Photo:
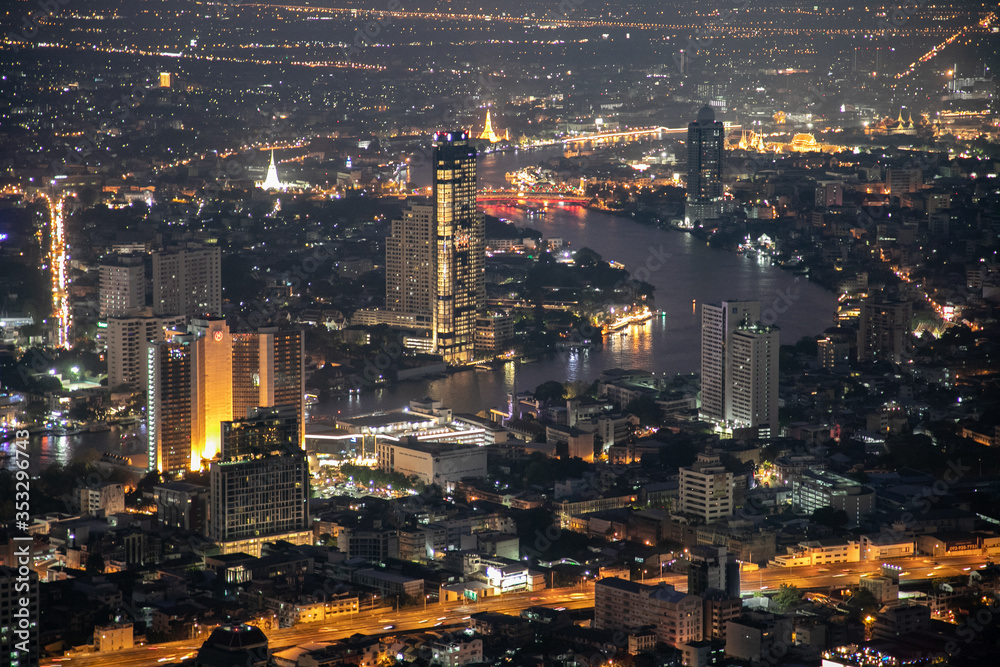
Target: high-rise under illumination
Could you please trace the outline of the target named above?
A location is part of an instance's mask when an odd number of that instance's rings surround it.
[[[485,304],[485,233],[484,218],[477,208],[476,197],[476,149],[469,145],[467,132],[453,131],[434,134],[433,182],[435,221],[434,249],[436,278],[433,293],[433,340],[435,349],[449,364],[461,364],[473,361],[476,317]]]
[[[687,195],[685,211],[685,222],[692,226],[695,222],[718,218],[722,212],[722,170],[725,135],[723,123],[716,121],[714,111],[707,104],[699,111],[696,122],[689,123],[687,137]]]
[[[264,328],[255,333],[230,333],[224,319],[193,320],[188,334],[172,336],[168,341],[147,341],[149,469],[174,472],[198,469],[219,454],[222,446],[222,422],[246,418],[251,410],[260,407],[287,406],[294,411],[298,430],[293,440],[300,449],[304,443],[304,409],[303,340],[301,331]]]

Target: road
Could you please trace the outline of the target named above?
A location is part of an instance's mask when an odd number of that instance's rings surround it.
[[[593,583],[589,582],[585,587],[571,587],[486,599],[477,603],[461,604],[454,602],[429,604],[426,608],[420,607],[398,611],[383,608],[316,623],[302,624],[292,628],[276,630],[269,633],[269,649],[276,650],[309,642],[332,641],[358,633],[369,635],[389,634],[393,631],[410,631],[450,626],[468,626],[470,614],[485,611],[515,613],[534,605],[572,609],[593,607]],[[43,659],[41,664],[56,667],[87,667],[113,664],[117,667],[159,667],[194,655],[201,643],[187,640],[160,644],[101,655],[79,656],[57,662]]]
[[[446,627],[467,626],[471,614],[482,611],[502,612],[515,614],[530,606],[564,607],[568,609],[593,607],[594,584],[588,581],[585,586],[562,588],[486,599],[476,603],[462,604],[456,602],[438,603],[397,611],[385,608],[361,612],[345,617],[271,631],[268,636],[270,649],[277,650],[309,642],[332,641],[358,633],[373,635]],[[743,594],[775,589],[785,582],[801,589],[857,586],[859,575],[879,572],[880,561],[860,562],[789,568],[764,568],[756,572],[743,572],[741,578]],[[89,667],[110,664],[123,667],[158,667],[196,653],[200,643],[188,640],[117,652],[113,656],[82,656],[57,662],[43,660],[41,664],[55,667]],[[885,561],[902,569],[901,584],[966,574],[985,565],[986,558],[977,552],[966,556],[932,558],[921,556]],[[686,575],[667,572],[662,578],[651,577],[643,580],[647,585],[661,581],[687,592]]]

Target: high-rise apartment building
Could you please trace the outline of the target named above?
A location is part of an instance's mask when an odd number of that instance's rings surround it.
[[[704,597],[707,591],[711,589],[722,591],[730,598],[740,598],[740,580],[739,563],[729,555],[726,546],[706,545],[697,545],[689,549],[688,586],[688,593]]]
[[[703,304],[701,322],[701,407],[700,412],[703,418],[723,423],[727,418],[726,390],[729,380],[727,376],[728,365],[727,360],[733,334],[744,323],[754,323],[760,320],[760,304],[756,301],[724,301],[719,304]]]
[[[435,288],[433,293],[432,334],[435,349],[449,364],[462,364],[473,360],[477,313],[485,307],[485,231],[483,215],[477,209],[477,192],[476,149],[469,145],[467,132],[462,131],[436,133],[434,137],[435,147],[433,161]]]
[[[308,509],[309,491],[309,474],[306,454],[297,441],[299,426],[294,423],[295,407],[290,405],[288,409],[265,409],[254,412],[248,418],[226,422],[222,428],[224,435],[220,460],[212,462],[210,469],[210,488],[209,535],[219,546],[223,554],[241,552],[259,557],[263,543],[282,540],[297,544],[310,544],[312,536]]]
[[[689,226],[701,221],[717,218],[721,215],[723,195],[722,179],[725,133],[723,124],[715,120],[715,114],[711,107],[706,105],[699,111],[696,122],[689,123],[687,137],[687,194],[685,210],[685,221]]]
[[[158,341],[146,342],[147,382],[147,437],[148,469],[164,472],[182,473],[194,467],[192,451],[192,414],[193,410],[192,395],[193,336],[181,335]]]
[[[726,421],[736,428],[757,428],[760,437],[776,436],[778,432],[778,407],[779,331],[776,326],[765,326],[758,324],[743,324],[732,334],[727,359],[726,403],[727,411]]]
[[[39,639],[39,623],[40,619],[38,574],[33,570],[28,570],[24,576],[20,575],[17,568],[0,566],[0,667],[38,667],[40,658]]]
[[[216,316],[221,315],[222,294],[221,281],[221,249],[216,246],[154,252],[152,256],[152,280],[153,313],[157,315],[185,315],[192,317]]]
[[[912,304],[904,301],[886,301],[875,298],[861,302],[858,336],[858,361],[863,362],[888,361],[894,363],[903,363],[912,350]]]
[[[146,291],[145,268],[142,256],[136,255],[120,255],[106,258],[99,264],[99,317],[123,317],[137,315],[145,307]]]
[[[435,207],[427,205],[411,205],[403,214],[402,218],[392,221],[391,234],[386,243],[386,307],[389,311],[411,314],[416,317],[416,322],[430,326],[435,303],[436,273],[436,240]]]
[[[111,389],[126,388],[130,391],[141,391],[147,385],[146,342],[152,340],[164,340],[167,331],[181,330],[185,324],[185,316],[175,316],[155,317],[143,316],[141,317],[110,317],[107,321],[107,339],[108,385]]]
[[[677,591],[670,585],[651,586],[612,577],[599,580],[595,585],[594,625],[597,629],[626,631],[647,626],[654,626],[657,639],[674,647],[702,639],[703,629],[702,599],[696,595],[687,594]]]
[[[706,523],[713,523],[732,514],[734,507],[734,489],[733,474],[727,471],[718,455],[709,453],[698,453],[695,463],[690,466],[680,468],[678,514],[699,518]]]
[[[150,470],[177,471],[201,468],[204,462],[218,456],[222,443],[222,423],[246,417],[256,407],[288,406],[295,414],[297,435],[294,439],[300,448],[304,443],[304,343],[301,331],[266,328],[254,333],[231,333],[224,319],[194,319],[187,334],[171,336],[168,341],[146,343]],[[184,419],[171,419],[183,413]]]

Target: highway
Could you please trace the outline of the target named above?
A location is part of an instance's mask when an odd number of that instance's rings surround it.
[[[358,633],[369,635],[390,634],[394,631],[428,630],[450,626],[467,627],[471,614],[483,611],[505,612],[515,614],[528,607],[536,605],[574,609],[591,607],[593,603],[593,582],[588,582],[584,588],[580,586],[490,598],[475,603],[461,604],[454,602],[429,604],[425,607],[406,608],[400,611],[382,608],[315,623],[301,624],[293,628],[272,631],[268,634],[270,650],[278,650],[309,642],[332,641]],[[94,667],[111,664],[121,667],[157,667],[182,660],[187,656],[193,657],[202,642],[186,640],[104,654],[42,660],[40,664],[55,667]]]
[[[585,585],[490,598],[474,603],[447,602],[400,610],[382,608],[269,632],[269,649],[277,650],[309,642],[332,641],[358,633],[372,635],[467,626],[472,613],[488,611],[516,614],[530,606],[579,609],[593,606],[594,584],[586,581]],[[777,589],[782,583],[795,584],[800,590],[856,586],[861,575],[878,573],[881,561],[862,562],[788,568],[773,567],[741,573],[741,589],[744,594]],[[124,667],[156,667],[181,660],[196,653],[201,641],[186,640],[101,655],[80,656],[69,659],[42,660],[41,665],[73,667],[87,667],[112,664]],[[968,574],[985,566],[986,558],[979,552],[965,556],[933,558],[922,556],[884,561],[901,568],[901,584]],[[651,584],[661,581],[687,592],[686,574],[667,573],[662,577],[648,577],[641,582]]]

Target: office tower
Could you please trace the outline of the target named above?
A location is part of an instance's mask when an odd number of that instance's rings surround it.
[[[722,591],[729,597],[740,598],[740,580],[739,563],[729,554],[725,546],[709,545],[698,545],[690,548],[689,553],[690,561],[688,571],[688,593],[704,597],[707,591],[711,589]]]
[[[701,518],[707,524],[732,515],[734,504],[734,486],[732,473],[727,471],[719,456],[711,453],[699,453],[694,464],[680,468],[678,514]]]
[[[435,133],[433,184],[435,215],[435,281],[432,337],[435,349],[449,364],[462,364],[473,360],[476,316],[485,304],[485,232],[483,216],[476,207],[476,149],[468,145],[468,134],[463,131]]]
[[[151,422],[148,431],[151,469],[176,472],[200,469],[206,461],[215,458],[221,450],[223,422],[246,417],[256,407],[288,406],[294,410],[298,432],[295,440],[300,448],[304,445],[304,342],[301,331],[264,328],[255,333],[231,333],[223,318],[193,319],[187,334],[169,336],[173,347],[152,341],[146,343],[148,407]],[[160,414],[173,415],[184,412],[186,422],[159,423]],[[181,462],[181,440],[187,452],[187,464]]]
[[[124,388],[133,392],[141,391],[147,384],[146,342],[152,340],[164,340],[166,331],[182,329],[185,324],[185,316],[144,317],[110,317],[107,322],[108,387],[114,390]]]
[[[887,301],[877,298],[870,298],[861,303],[858,336],[858,362],[873,362],[886,361],[898,364],[903,363],[911,351],[912,343],[912,303],[900,301]]]
[[[210,470],[210,488],[209,535],[220,547],[223,554],[242,552],[259,557],[263,543],[284,540],[296,544],[310,544],[311,530],[308,510],[309,488],[309,474],[306,454],[297,441],[299,426],[288,421],[294,418],[294,406],[286,410],[276,409],[253,412],[247,419],[233,420],[224,424],[221,460],[211,462]]]
[[[196,248],[155,252],[152,257],[153,313],[157,315],[185,315],[192,317],[217,316],[221,314],[221,249],[217,247]]]
[[[696,121],[689,124],[687,138],[687,195],[685,211],[685,224],[692,225],[700,221],[718,218],[722,212],[722,174],[725,134],[723,124],[715,120],[715,115],[710,106],[706,105],[699,112]]]
[[[595,586],[594,626],[599,629],[626,631],[644,626],[654,626],[657,639],[676,648],[689,642],[701,640],[703,616],[702,599],[698,596],[680,592],[670,585],[651,586],[612,577],[597,580]]]
[[[735,428],[759,428],[760,438],[778,434],[779,329],[775,326],[765,326],[758,324],[743,324],[733,333],[727,357],[726,390],[727,421]]]
[[[221,318],[192,320],[189,332],[194,336],[192,370],[192,436],[193,440],[192,467],[201,467],[201,459],[212,459],[221,449],[221,422],[233,419],[233,341],[225,320]]]
[[[727,417],[726,399],[727,371],[727,357],[732,335],[740,325],[746,322],[757,322],[760,318],[760,306],[758,301],[725,301],[720,304],[703,304],[701,324],[701,407],[700,412],[702,417],[719,422],[725,421]]]
[[[178,335],[165,340],[146,342],[147,377],[147,414],[148,470],[155,471],[181,473],[190,469],[194,464],[192,454],[192,364],[194,336]]]
[[[889,168],[886,172],[886,177],[885,181],[888,186],[888,190],[887,194],[897,197],[905,193],[912,193],[920,189],[923,183],[923,173],[921,169],[917,168]]]
[[[40,616],[38,575],[34,570],[30,570],[22,577],[14,567],[0,566],[0,667],[39,667],[39,622]],[[21,542],[30,547],[31,541]]]
[[[145,305],[145,269],[142,257],[135,255],[123,255],[106,258],[99,264],[99,317],[120,317],[137,315]]]
[[[435,207],[426,205],[411,205],[403,214],[403,218],[392,221],[391,235],[386,242],[386,308],[391,311],[416,315],[419,322],[431,323],[435,300],[436,274],[435,250],[436,244]]]

